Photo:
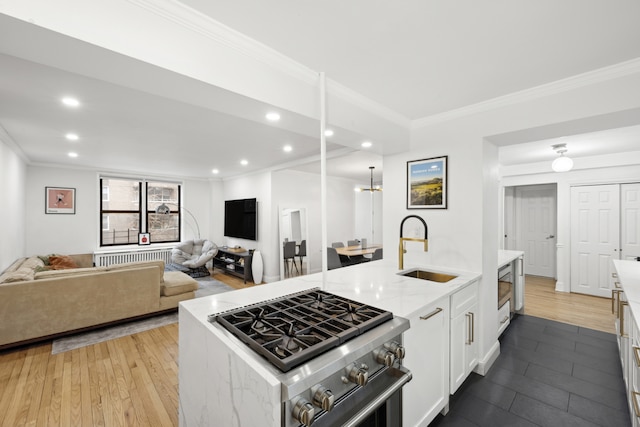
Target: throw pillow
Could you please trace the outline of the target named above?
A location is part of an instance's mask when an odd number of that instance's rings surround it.
[[[69,269],[74,268],[78,268],[78,266],[75,262],[71,257],[62,255],[56,256],[49,256],[49,264],[53,270]]]

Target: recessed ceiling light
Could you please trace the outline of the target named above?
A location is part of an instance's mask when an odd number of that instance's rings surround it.
[[[270,112],[266,114],[267,121],[268,120],[274,122],[280,120],[280,114],[276,112]]]
[[[244,159],[240,161],[241,165],[245,166],[248,165],[248,161],[245,159]]]
[[[72,158],[76,158],[78,157],[78,153],[74,152],[70,152],[69,151],[68,156]]]
[[[362,142],[361,146],[364,148],[370,148],[372,145],[373,144],[369,141],[364,141],[366,142]]]
[[[212,169],[212,173],[214,174],[218,174],[219,172],[219,170],[217,169]]]
[[[79,136],[77,134],[73,133],[68,133],[64,136],[69,140],[73,141],[77,141],[79,138]]]
[[[287,152],[291,152],[292,150],[292,146],[290,145],[285,145],[283,148],[284,151]]]
[[[76,98],[68,97],[64,97],[61,101],[63,104],[69,107],[78,107],[80,106],[80,102]]]
[[[330,137],[334,135],[334,131],[330,129],[325,129],[324,135],[327,137]]]

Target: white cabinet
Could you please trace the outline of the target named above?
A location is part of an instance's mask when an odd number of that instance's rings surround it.
[[[450,393],[453,394],[464,381],[478,363],[479,351],[477,336],[477,325],[481,325],[478,316],[478,282],[476,281],[451,296],[450,350]]]
[[[631,309],[625,291],[625,282],[617,280],[617,274],[613,274],[615,289],[611,290],[612,296],[612,312],[616,313],[615,325],[623,376],[627,393],[627,401],[630,412],[630,417],[633,427],[640,427],[640,332],[637,322]],[[632,288],[640,282],[630,284],[630,288]],[[631,290],[637,292],[637,290],[632,289]]]
[[[448,403],[449,393],[448,389],[449,379],[449,296],[419,310],[409,317],[411,328],[404,333],[403,341],[406,349],[406,355],[403,362],[412,373],[413,377],[411,381],[403,387],[403,426],[427,426]]]
[[[631,319],[630,344],[630,361],[629,378],[627,382],[628,397],[629,401],[630,415],[632,422],[632,426],[636,427],[640,426],[640,419],[638,415],[640,412],[640,332],[636,322]]]

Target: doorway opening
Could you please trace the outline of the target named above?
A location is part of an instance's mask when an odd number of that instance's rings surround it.
[[[505,249],[524,251],[525,267],[526,274],[556,279],[556,247],[557,225],[557,184],[545,184],[505,187],[504,206],[504,240],[503,244]]]

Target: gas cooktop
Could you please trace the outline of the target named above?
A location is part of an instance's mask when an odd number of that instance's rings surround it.
[[[209,316],[210,323],[217,322],[281,370],[286,372],[320,354],[393,318],[392,313],[323,291],[316,288],[218,314]]]

